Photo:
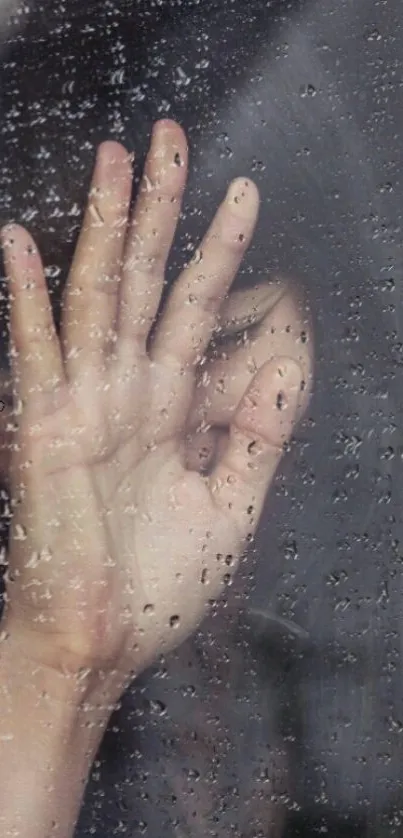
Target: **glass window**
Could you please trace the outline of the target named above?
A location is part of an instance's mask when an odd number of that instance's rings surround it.
[[[220,324],[197,363],[196,380],[202,388],[205,372],[213,370],[213,400],[235,399],[234,358],[239,376],[250,382],[254,364],[283,353],[294,355],[305,371],[306,405],[266,497],[256,534],[246,545],[236,575],[229,554],[221,597],[212,596],[208,616],[176,650],[161,653],[127,688],[113,714],[93,764],[76,832],[77,838],[142,834],[149,837],[290,838],[319,834],[362,836],[402,834],[402,553],[402,333],[400,309],[402,259],[401,108],[402,37],[399,0],[310,1],[212,0],[95,0],[55,4],[37,0],[29,6],[0,5],[1,60],[0,109],[0,221],[23,224],[41,251],[57,330],[62,321],[62,295],[80,229],[97,147],[103,140],[116,140],[135,153],[134,197],[137,192],[153,124],[160,119],[173,119],[183,127],[189,142],[189,175],[177,233],[170,254],[161,303],[165,306],[180,271],[194,253],[233,177],[252,178],[261,193],[257,229],[229,296],[223,299]],[[9,477],[13,414],[7,281],[1,293],[2,388],[0,408],[2,539],[6,545],[11,515]],[[3,549],[3,597],[8,575],[7,550]],[[227,418],[214,429],[225,436]]]

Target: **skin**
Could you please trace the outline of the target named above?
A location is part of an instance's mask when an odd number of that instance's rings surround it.
[[[181,643],[203,618],[209,600],[220,595],[226,575],[233,573],[255,530],[267,494],[287,442],[310,397],[311,342],[300,339],[308,324],[301,302],[285,282],[227,295],[254,231],[259,201],[257,187],[244,177],[233,182],[193,260],[183,269],[157,322],[166,264],[179,216],[186,179],[188,153],[185,135],[178,124],[164,119],[156,124],[133,214],[130,210],[132,160],[125,148],[112,141],[99,147],[86,213],[65,291],[60,335],[56,334],[41,258],[28,232],[16,224],[1,231],[10,295],[11,377],[13,430],[4,431],[2,448],[11,447],[9,483],[13,513],[9,543],[6,605],[2,625],[0,684],[4,684],[0,734],[6,753],[0,773],[2,835],[67,837],[72,834],[89,768],[113,707],[128,683],[160,654]],[[1,413],[3,425],[10,426],[8,408]],[[33,717],[43,733],[38,744]],[[24,800],[17,798],[16,787],[25,788]]]

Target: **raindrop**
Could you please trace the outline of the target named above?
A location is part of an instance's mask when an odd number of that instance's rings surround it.
[[[94,204],[90,204],[89,207],[89,212],[92,216],[94,222],[94,226],[100,227],[104,225],[105,221],[98,207]]]
[[[285,404],[284,394],[280,391],[277,395],[276,402],[276,406],[278,410],[282,410],[284,408]]]
[[[180,622],[180,617],[177,615],[172,615],[170,618],[169,623],[171,628],[176,628],[179,626]]]
[[[153,191],[155,187],[153,183],[149,177],[144,172],[143,177],[143,185],[144,191],[145,191],[149,193]]]
[[[194,685],[190,684],[187,684],[182,686],[180,690],[183,697],[189,696],[192,697],[196,695],[196,689]]]
[[[55,265],[48,265],[44,270],[44,271],[46,278],[53,279],[57,278],[61,273],[61,270],[59,266]]]
[[[23,528],[18,522],[15,526],[15,530],[14,539],[16,541],[21,541],[26,540],[27,536],[27,532],[25,528]]]
[[[381,289],[383,291],[388,291],[393,292],[395,289],[395,280],[391,277],[386,279],[382,282]]]
[[[220,393],[224,394],[226,389],[225,384],[225,379],[221,378],[220,378],[217,383],[215,387],[215,391]]]
[[[382,40],[382,36],[377,28],[373,28],[372,30],[366,33],[366,40],[370,42],[378,41]]]
[[[149,707],[151,711],[151,712],[161,716],[165,714],[166,712],[166,706],[162,701],[155,699],[150,699],[149,703]]]
[[[316,95],[317,91],[313,84],[307,84],[301,86],[299,91],[301,98],[312,97]]]
[[[265,171],[266,167],[266,166],[262,161],[255,159],[253,159],[251,170],[252,172],[259,171]]]
[[[143,611],[144,614],[150,615],[154,613],[154,605],[150,603],[149,603],[145,605]]]
[[[203,255],[203,253],[201,249],[199,248],[197,248],[193,256],[192,261],[193,264],[198,264],[202,261]]]

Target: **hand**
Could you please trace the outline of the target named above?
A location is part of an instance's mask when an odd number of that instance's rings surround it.
[[[188,430],[195,430],[200,403],[200,370],[224,301],[253,232],[258,209],[258,192],[251,180],[234,180],[192,262],[182,272],[157,323],[166,263],[179,216],[187,169],[186,139],[178,124],[163,120],[156,124],[133,215],[128,219],[133,174],[130,157],[121,145],[108,141],[99,148],[87,209],[64,295],[60,338],[56,335],[41,259],[29,234],[16,224],[2,231],[6,271],[10,281],[12,364],[16,428],[10,468],[13,519],[10,533],[8,586],[4,628],[22,641],[38,662],[62,672],[118,672],[123,684],[150,663],[156,655],[177,645],[203,617],[207,602],[219,594],[256,527],[265,496],[295,422],[307,399],[301,383],[309,378],[309,356],[300,345],[284,357],[265,356],[259,343],[263,366],[240,376],[219,416],[230,424],[225,445],[209,459],[210,467],[189,468]],[[236,350],[230,354],[236,366],[240,359]],[[293,353],[302,358],[301,365],[292,360]],[[214,357],[209,363],[214,376]]]

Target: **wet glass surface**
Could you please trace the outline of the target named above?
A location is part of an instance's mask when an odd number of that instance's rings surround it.
[[[77,838],[142,834],[170,838],[213,836],[251,838],[321,834],[355,836],[401,835],[402,829],[402,547],[402,271],[401,84],[403,53],[399,0],[275,2],[230,0],[197,2],[67,2],[56,6],[46,1],[27,8],[1,6],[0,224],[15,220],[29,228],[42,252],[56,321],[60,322],[61,295],[78,235],[97,144],[114,138],[136,153],[136,188],[154,120],[167,117],[180,121],[190,140],[190,174],[183,213],[167,271],[167,290],[203,233],[232,177],[252,177],[261,192],[261,208],[256,234],[234,288],[259,295],[238,297],[223,341],[212,348],[218,358],[231,341],[242,343],[275,307],[283,291],[290,288],[302,318],[313,318],[315,377],[314,393],[268,496],[257,534],[237,575],[196,633],[131,684],[112,718],[93,768],[77,830]],[[6,424],[11,421],[7,329],[7,293],[2,282],[1,307],[4,408],[0,413],[2,471],[8,467]],[[1,495],[3,542],[9,518],[6,483]]]

